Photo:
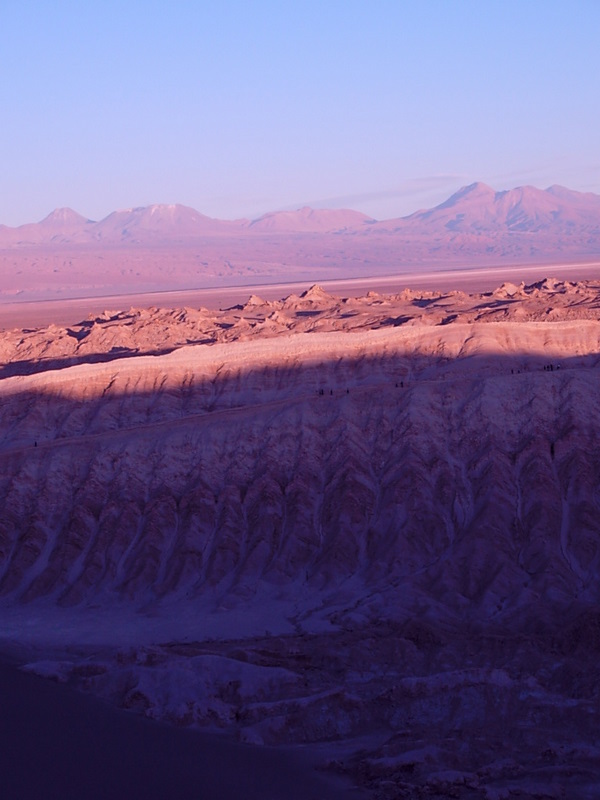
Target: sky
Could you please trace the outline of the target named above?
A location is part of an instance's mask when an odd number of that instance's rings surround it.
[[[69,207],[94,220],[118,209],[161,203],[182,203],[212,217],[232,219],[303,206],[357,209],[381,220],[438,204],[461,186],[480,180],[499,190],[529,183],[542,189],[556,182],[577,190],[600,193],[600,2],[596,0],[370,0],[277,0],[204,0],[71,2],[38,0],[0,0],[0,224],[16,225],[39,220],[56,207]]]

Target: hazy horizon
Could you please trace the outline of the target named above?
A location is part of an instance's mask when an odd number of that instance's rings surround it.
[[[310,207],[355,209],[378,219],[398,217],[438,204],[462,186],[481,180],[499,190],[527,184],[543,188],[558,183],[578,191],[600,192],[599,127],[596,81],[600,60],[596,44],[600,7],[582,0],[574,9],[560,2],[526,6],[512,2],[486,4],[485,9],[471,2],[408,7],[382,0],[367,11],[359,2],[320,4],[310,2],[294,9],[263,1],[250,7],[230,1],[216,7],[108,2],[99,7],[74,8],[70,3],[25,3],[5,9],[0,37],[0,97],[11,118],[0,134],[3,156],[1,223],[12,226],[43,219],[53,208],[68,207],[98,221],[113,210],[179,202],[219,219],[256,218],[265,212]]]
[[[114,213],[134,212],[158,209],[169,209],[182,208],[194,211],[205,217],[210,218],[202,209],[191,207],[181,203],[166,203],[156,202],[141,206],[116,208],[112,209],[103,217],[95,219],[80,213],[79,209],[67,206],[57,207],[51,209],[39,219],[26,221],[15,226],[9,226],[0,219],[0,226],[13,227],[17,228],[21,225],[36,225],[45,221],[57,212],[73,212],[79,216],[88,223],[96,223],[103,222]],[[541,192],[550,191],[554,188],[565,189],[569,192],[577,192],[570,187],[557,184],[542,187],[529,184],[523,186],[504,189],[499,189],[479,181],[475,181],[471,184],[460,187],[431,206],[415,208],[395,218],[406,218],[421,212],[429,212],[445,205],[455,197],[460,197],[464,190],[484,186],[495,191],[496,198],[508,195],[514,190],[531,189]],[[213,218],[215,221],[230,222],[255,222],[263,218],[288,212],[301,212],[308,208],[311,212],[330,211],[363,213],[367,217],[370,216],[357,206],[349,207],[304,204],[304,206],[296,206],[292,205],[288,207],[268,210],[260,214],[244,218]],[[372,216],[370,221],[385,222],[386,219]],[[597,192],[587,192],[588,196],[593,195],[600,196]],[[581,197],[586,193],[578,192]]]

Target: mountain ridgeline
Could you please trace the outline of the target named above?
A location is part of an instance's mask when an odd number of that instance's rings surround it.
[[[345,209],[315,209],[304,207],[294,211],[269,212],[254,220],[243,219],[231,221],[208,217],[187,206],[161,204],[115,211],[100,221],[93,221],[68,208],[56,209],[40,222],[27,224],[14,228],[0,224],[0,246],[22,246],[34,244],[85,244],[134,242],[141,244],[176,243],[214,235],[272,233],[366,234],[395,233],[428,235],[457,232],[485,233],[500,232],[559,233],[600,235],[600,195],[578,192],[554,185],[543,191],[529,185],[499,192],[482,183],[474,183],[459,190],[444,202],[432,209],[420,210],[408,216],[379,221],[359,212]]]
[[[217,220],[182,205],[159,205],[115,211],[100,221],[89,220],[69,209],[57,209],[40,222],[15,227],[0,226],[0,300],[40,300],[288,282],[316,282],[479,267],[594,262],[600,258],[600,195],[578,193],[555,185],[543,191],[529,186],[498,192],[478,182],[460,190],[440,205],[401,218],[378,221],[356,211],[302,208],[294,211],[275,211],[253,220]]]

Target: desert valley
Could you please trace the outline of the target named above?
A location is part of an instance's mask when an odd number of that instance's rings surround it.
[[[91,224],[68,212],[24,230],[0,229],[3,301],[0,307],[0,646],[28,681],[37,675],[161,723],[216,736],[244,759],[248,750],[320,766],[320,773],[304,770],[305,787],[290,765],[288,788],[258,788],[247,797],[482,798],[593,798],[599,794],[600,500],[600,198],[558,189],[496,193],[476,183],[436,208],[386,226],[346,212],[271,214],[255,223],[229,223],[229,235],[207,218],[184,221],[180,208],[132,212],[128,218]],[[241,253],[237,284],[275,283],[250,289],[222,279],[222,252]],[[201,278],[180,268],[196,250],[207,254]],[[318,252],[336,262],[329,272],[315,261]],[[205,226],[207,239],[192,239],[191,224]],[[206,788],[202,798],[225,797],[224,788]],[[129,284],[134,259],[145,277]]]
[[[56,209],[40,222],[13,227],[0,225],[0,299],[3,303],[130,294],[294,282],[310,283],[343,279],[413,276],[417,273],[513,266],[558,265],[597,262],[600,249],[600,196],[552,186],[545,190],[527,186],[499,192],[479,182],[462,188],[435,208],[422,210],[402,218],[376,220],[353,210],[312,209],[272,212],[254,220],[217,220],[182,205],[159,205],[115,211],[96,223],[69,209]]]

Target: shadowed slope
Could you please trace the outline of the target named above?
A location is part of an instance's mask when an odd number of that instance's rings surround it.
[[[412,586],[413,602],[423,592],[448,613],[461,613],[463,597],[472,613],[505,615],[539,602],[593,601],[598,561],[593,523],[596,465],[593,444],[600,423],[597,399],[599,335],[596,323],[448,325],[419,331],[395,327],[354,334],[326,333],[181,349],[166,356],[130,359],[5,380],[2,384],[2,551],[4,555],[0,592],[27,600],[50,594],[62,603],[79,603],[99,592],[147,603],[175,592],[201,597],[205,589],[248,600],[265,589],[284,596],[305,584],[308,591],[337,590],[340,581],[357,578],[356,597],[391,577]],[[560,362],[562,368],[549,374],[541,367]]]
[[[591,797],[596,792],[598,759],[600,511],[600,336],[595,289],[546,281],[531,287],[506,286],[480,297],[407,292],[400,301],[375,295],[345,305],[317,289],[268,305],[256,298],[217,317],[230,341],[177,348],[166,355],[129,357],[0,380],[0,592],[4,634],[48,649],[27,668],[97,693],[124,707],[180,725],[220,725],[245,741],[262,744],[318,742],[323,758],[373,789],[375,797],[452,796]],[[143,339],[144,323],[134,312],[104,321],[134,327],[130,345]],[[151,312],[153,321],[169,321],[169,312]],[[99,321],[98,342],[109,333]]]
[[[170,797],[179,800],[236,800],[240,797],[256,800],[280,800],[283,796],[302,800],[311,797],[344,798],[349,796],[345,786],[315,772],[306,757],[279,750],[259,750],[195,731],[181,731],[119,712],[96,700],[19,672],[13,667],[0,663],[0,762],[4,798],[44,798],[48,800],[130,800],[135,797],[158,800]],[[362,796],[354,790],[352,797]]]

